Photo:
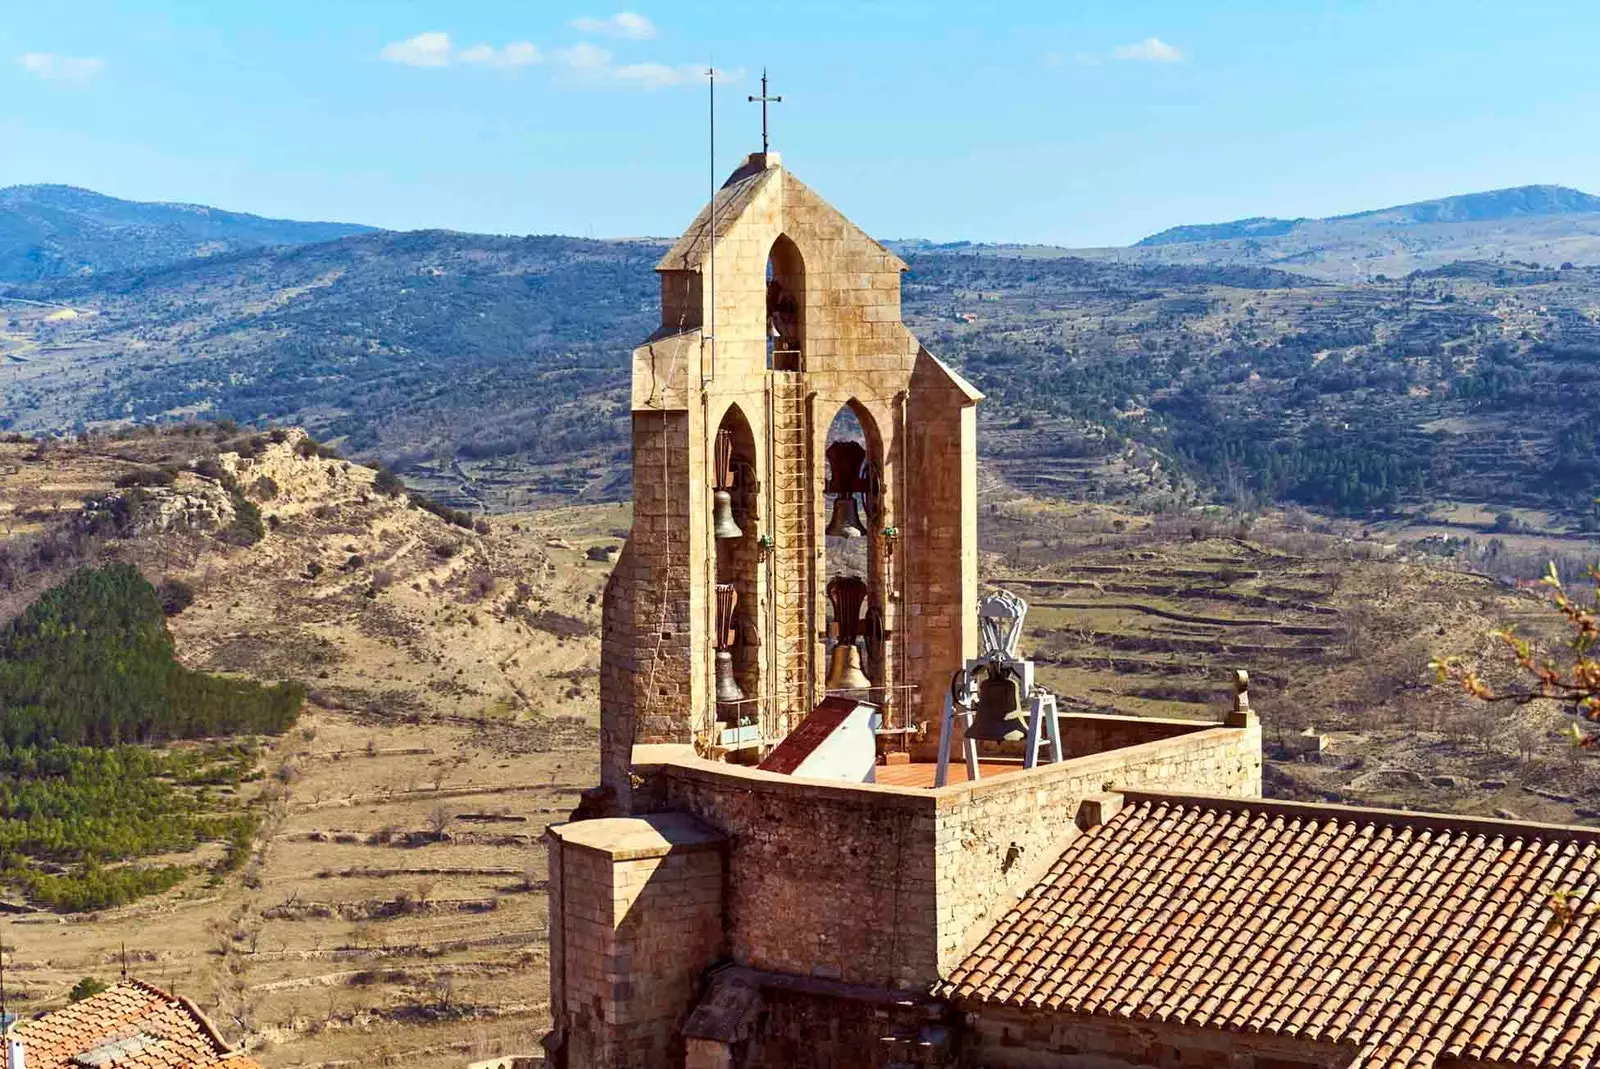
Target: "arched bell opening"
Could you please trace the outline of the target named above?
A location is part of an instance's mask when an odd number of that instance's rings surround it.
[[[771,247],[767,264],[767,326],[767,369],[779,371],[804,371],[805,343],[805,272],[804,261],[796,244],[785,235],[780,235]]]
[[[884,701],[879,690],[889,684],[882,581],[883,458],[881,439],[870,413],[854,399],[843,405],[831,423],[826,441],[824,495],[826,514],[821,591],[827,618],[828,656],[825,690]]]
[[[711,504],[711,521],[716,563],[712,603],[715,615],[712,638],[717,718],[725,736],[719,741],[733,750],[746,740],[737,733],[729,737],[727,729],[744,729],[744,734],[759,738],[761,681],[761,629],[758,622],[758,566],[760,551],[760,486],[754,437],[750,424],[738,404],[729,405],[714,438]]]

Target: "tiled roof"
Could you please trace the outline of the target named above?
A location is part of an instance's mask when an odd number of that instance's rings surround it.
[[[864,703],[835,695],[823,699],[807,716],[767,757],[758,767],[763,771],[793,774],[810,755]]]
[[[1585,829],[1349,808],[1128,793],[1124,809],[1070,844],[1045,877],[996,925],[939,989],[947,998],[1039,1010],[1283,1035],[1356,1046],[1363,1065],[1427,1066],[1444,1057],[1545,1067],[1600,1066],[1600,908],[1600,833]],[[1556,897],[1571,892],[1569,917]]]
[[[8,1035],[22,1044],[27,1069],[77,1069],[88,1066],[104,1066],[108,1069],[260,1069],[249,1057],[232,1051],[193,1004],[137,980],[124,980],[101,993],[35,1019],[19,1022]],[[11,1069],[8,1049],[0,1063]]]

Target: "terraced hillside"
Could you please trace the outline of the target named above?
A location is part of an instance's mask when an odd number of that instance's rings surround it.
[[[984,519],[985,581],[1022,593],[1031,605],[1024,644],[1065,709],[1196,720],[1218,720],[1231,704],[1234,669],[1250,671],[1252,703],[1262,717],[1269,749],[1269,793],[1481,813],[1504,810],[1542,819],[1600,819],[1600,765],[1562,736],[1565,715],[1554,709],[1490,709],[1435,684],[1427,663],[1438,654],[1490,654],[1489,631],[1512,623],[1533,636],[1550,635],[1551,616],[1536,592],[1514,589],[1401,545],[1359,538],[1359,529],[1312,531],[1277,514],[1239,526],[1196,513],[1146,517],[1103,505],[1061,505],[1020,498],[992,504]],[[1325,753],[1307,759],[1308,729],[1325,739]]]
[[[312,692],[306,713],[288,735],[262,741],[261,776],[243,785],[240,799],[262,815],[263,829],[242,872],[211,881],[200,871],[171,891],[119,909],[62,916],[10,901],[0,919],[11,1008],[31,1012],[60,1005],[80,977],[113,978],[125,944],[131,971],[195,999],[266,1066],[391,1064],[444,1069],[478,1057],[534,1052],[547,1023],[543,829],[572,810],[578,790],[594,782],[598,595],[627,510],[613,505],[457,524],[384,491],[374,471],[318,453],[298,437],[208,432],[53,443],[0,442],[0,620],[78,564],[126,559],[152,579],[181,581],[194,600],[169,620],[180,658],[192,667],[304,682]],[[216,476],[225,472],[262,517],[261,541],[245,546],[224,538],[237,505]],[[121,509],[84,508],[114,498]]]

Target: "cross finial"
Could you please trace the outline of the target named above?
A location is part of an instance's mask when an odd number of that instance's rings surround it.
[[[782,102],[782,95],[774,96],[768,96],[768,76],[764,67],[761,78],[761,96],[748,95],[748,102],[760,102],[762,106],[762,155],[767,156],[769,149],[768,126],[768,103]]]

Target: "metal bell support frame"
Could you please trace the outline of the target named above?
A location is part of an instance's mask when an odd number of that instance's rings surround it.
[[[860,488],[860,478],[866,450],[855,441],[839,441],[828,445],[826,452],[828,476],[824,491],[836,495],[832,514],[825,531],[828,536],[854,538],[862,537],[865,532],[857,504],[856,493]]]
[[[715,640],[715,689],[717,703],[735,703],[743,701],[745,697],[735,678],[732,651],[737,639],[737,630],[734,613],[738,600],[737,589],[731,584],[717,584],[715,588],[717,621]]]
[[[717,540],[743,538],[743,533],[734,518],[732,509],[733,465],[732,459],[733,441],[732,431],[720,428],[715,437],[714,462],[715,488],[713,494],[713,507],[714,535]]]
[[[869,689],[874,685],[862,670],[859,646],[861,607],[867,596],[867,586],[860,577],[842,576],[831,579],[827,585],[827,596],[833,608],[837,640],[830,657],[830,667],[826,682],[827,689],[853,691]]]
[[[1025,600],[1002,589],[987,596],[979,604],[980,653],[955,673],[944,706],[934,786],[946,785],[955,718],[960,717],[963,725],[962,750],[969,782],[980,779],[977,744],[981,740],[1012,741],[1019,737],[1024,740],[1024,769],[1035,768],[1048,748],[1051,763],[1064,760],[1056,698],[1048,689],[1034,684],[1034,664],[1017,653],[1027,606]]]

